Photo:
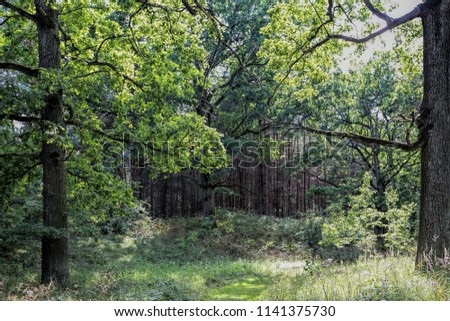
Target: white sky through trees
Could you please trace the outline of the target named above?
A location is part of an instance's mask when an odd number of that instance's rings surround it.
[[[386,33],[367,43],[367,48],[363,55],[359,58],[356,58],[354,61],[350,60],[356,57],[356,55],[354,55],[355,47],[353,46],[344,50],[342,57],[352,57],[348,59],[344,58],[340,63],[341,69],[345,71],[352,67],[361,63],[361,59],[364,62],[370,59],[376,51],[391,50],[395,41],[393,32],[386,32]],[[387,9],[387,13],[393,18],[397,18],[411,11],[423,1],[420,0],[385,0],[383,3]],[[380,19],[374,16],[374,21],[380,21],[384,27],[384,22]],[[357,24],[357,27],[363,30],[365,26]],[[392,5],[397,7],[395,9],[389,10]]]
[[[395,17],[403,15],[407,13],[413,9],[416,6],[422,2],[421,0],[401,0],[399,1],[391,1],[394,3],[398,4],[398,8],[393,11],[392,12],[391,14]]]

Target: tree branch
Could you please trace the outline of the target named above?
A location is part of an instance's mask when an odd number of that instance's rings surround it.
[[[189,180],[190,181],[198,186],[198,187],[203,188],[204,188],[203,184],[202,184],[196,179],[191,177],[191,176],[180,174],[179,176],[183,179]]]
[[[26,18],[36,23],[38,23],[38,19],[36,15],[34,14],[32,14],[23,9],[16,6],[4,0],[0,0],[0,5],[12,10],[17,13],[21,16]]]
[[[54,21],[51,20],[43,9],[43,7],[46,7],[46,1],[40,0],[34,0],[36,11],[36,16],[38,25],[39,24],[48,27],[54,27]]]
[[[175,10],[169,7],[159,4],[155,3],[151,3],[147,0],[136,0],[137,2],[142,4],[143,6],[156,8],[161,9],[167,12],[168,12],[172,10],[179,12],[175,8]]]
[[[11,114],[0,114],[0,121],[1,119],[5,119],[12,120],[22,122],[38,122],[42,120],[42,119],[37,117],[31,116],[26,116]]]
[[[395,20],[383,12],[382,12],[373,5],[370,0],[363,0],[364,3],[371,12],[379,18],[383,20],[389,25]]]
[[[249,66],[248,66],[246,61],[241,58],[236,50],[231,47],[223,38],[221,33],[220,26],[225,26],[214,14],[214,12],[200,4],[198,0],[193,0],[196,6],[196,8],[200,10],[212,24],[215,33],[219,44],[222,44],[231,54],[231,55],[235,57],[238,63],[242,69],[247,71]],[[261,88],[261,82],[258,76],[252,71],[249,72],[253,75]]]
[[[5,16],[1,17],[4,19],[0,22],[0,26],[1,26],[7,23],[8,20],[16,17],[21,17],[18,15],[16,16]]]
[[[112,64],[108,62],[90,61],[84,61],[86,62],[88,66],[102,66],[107,67],[111,70],[124,78],[124,80],[131,82],[132,84],[138,88],[143,91],[145,91],[143,85],[139,83],[135,80],[129,76],[125,74],[120,73],[116,67]]]
[[[14,63],[8,62],[0,62],[0,69],[4,69],[17,71],[32,77],[38,77],[39,72],[37,69],[33,69],[29,67]]]
[[[314,178],[328,185],[330,185],[334,187],[339,188],[340,186],[336,183],[330,181],[324,178],[320,177],[320,175],[317,175],[312,172],[309,172],[310,175]]]
[[[412,157],[416,155],[416,153],[411,153],[406,159],[403,163],[399,164],[397,170],[393,173],[391,174],[389,178],[386,179],[386,185],[391,183],[394,178],[411,162]]]
[[[66,56],[63,56],[64,59],[71,60],[80,61],[84,63],[88,66],[92,66],[107,67],[107,68],[123,78],[125,80],[131,83],[142,91],[145,91],[144,85],[127,75],[120,72],[116,66],[111,63],[107,62],[99,61],[95,60],[93,61],[75,57],[64,55]]]
[[[121,35],[117,36],[113,36],[107,37],[101,41],[101,42],[96,51],[94,55],[94,60],[97,61],[101,50],[103,46],[107,41],[125,37],[124,35]]]
[[[188,11],[191,15],[196,16],[197,14],[197,10],[190,5],[187,1],[188,0],[182,0],[182,2],[184,6]]]
[[[370,157],[370,153],[368,157],[366,157],[366,156],[359,146],[355,144],[350,144],[352,145],[348,145],[349,147],[354,149],[361,157],[366,167],[370,170],[372,170],[372,166],[369,160],[367,159]]]
[[[247,128],[242,132],[233,138],[238,139],[242,137],[247,134],[259,135],[267,130],[271,128],[271,125],[264,125],[266,126],[262,127],[258,130],[254,130],[250,128]]]
[[[417,18],[426,10],[426,6],[423,4],[419,4],[421,5],[416,6],[413,10],[406,14],[398,18],[394,19],[390,18],[391,20],[386,27],[380,29],[362,38],[356,38],[349,36],[334,34],[335,35],[330,35],[323,40],[330,39],[337,39],[359,44],[367,42],[382,34],[399,26]],[[316,48],[318,46],[313,46]]]
[[[423,139],[420,139],[414,143],[410,144],[402,142],[394,141],[390,141],[382,139],[349,133],[345,132],[335,131],[322,130],[303,125],[299,123],[285,122],[278,122],[274,125],[288,125],[292,128],[296,128],[312,133],[322,135],[329,137],[334,137],[344,139],[350,139],[358,142],[365,146],[370,146],[377,145],[395,148],[400,149],[406,151],[413,151],[421,147],[423,143]]]
[[[67,169],[67,173],[72,176],[77,178],[81,180],[82,181],[87,182],[91,179],[87,176],[83,176],[69,169]]]
[[[423,14],[424,11],[428,8],[426,4],[420,4],[411,11],[403,16],[392,20],[392,22],[385,27],[378,30],[362,38],[355,38],[355,37],[338,34],[331,34],[314,44],[308,48],[304,49],[300,47],[294,51],[293,56],[299,52],[302,54],[299,57],[295,59],[289,64],[288,69],[284,77],[278,84],[269,98],[266,104],[270,105],[273,99],[281,86],[291,73],[295,65],[308,55],[312,53],[317,49],[332,40],[342,40],[353,43],[359,44],[363,44],[401,25],[413,20]],[[319,31],[328,23],[333,20],[328,20],[320,25],[316,30],[313,36],[309,41],[313,41],[318,34]]]

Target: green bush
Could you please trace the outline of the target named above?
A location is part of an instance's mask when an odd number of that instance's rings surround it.
[[[297,218],[278,218],[270,216],[263,216],[239,212],[235,213],[223,210],[219,210],[215,217],[217,227],[216,231],[222,238],[230,240],[227,246],[235,250],[236,254],[246,257],[251,253],[260,253],[279,252],[297,254],[305,254],[305,245],[316,246],[321,238],[321,230],[322,218],[314,215],[310,213],[303,217]]]
[[[309,247],[317,247],[321,237],[321,227],[323,219],[313,213],[309,213],[298,218],[280,218],[264,216],[241,212],[235,212],[219,209],[214,216],[202,218],[173,218],[169,220],[149,219],[141,219],[137,225],[139,233],[131,233],[139,237],[139,249],[145,257],[153,262],[161,262],[170,260],[180,262],[191,262],[206,258],[232,257],[237,258],[259,258],[263,256],[275,254],[309,256]],[[142,236],[142,231],[146,231]]]
[[[40,193],[40,186],[37,184],[33,184],[24,180],[13,186],[13,191],[8,199],[3,199],[0,208],[0,256],[8,259],[11,263],[18,262],[22,262],[27,265],[32,263],[37,259],[36,246],[42,235],[53,235],[55,231],[42,226],[42,203]]]
[[[370,186],[370,175],[366,174],[364,178],[364,183],[360,188],[357,195],[350,196],[349,208],[346,211],[342,210],[335,210],[329,219],[323,226],[323,239],[319,244],[325,248],[335,247],[340,248],[356,246],[362,250],[368,252],[372,252],[376,250],[377,235],[374,234],[375,227],[383,227],[388,231],[380,236],[386,249],[397,252],[406,252],[410,250],[413,245],[414,237],[411,232],[413,228],[410,218],[414,211],[414,205],[410,204],[397,207],[398,197],[396,193],[393,189],[386,190],[386,201],[387,211],[378,211],[375,206],[375,192]]]

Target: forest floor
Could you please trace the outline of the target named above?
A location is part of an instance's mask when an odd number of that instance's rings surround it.
[[[230,249],[230,239],[208,227],[203,235],[198,223],[188,220],[170,227],[165,222],[155,230],[137,233],[125,236],[108,236],[100,238],[87,238],[75,237],[71,239],[71,284],[66,288],[38,285],[39,262],[23,253],[20,261],[0,261],[0,300],[227,300],[450,300],[450,273],[440,272],[426,274],[414,271],[414,260],[412,255],[394,256],[372,256],[362,255],[350,261],[338,261],[315,259],[301,247],[284,251],[269,240],[272,250],[256,251],[261,245],[258,240],[249,238],[249,233],[241,239],[232,234],[234,248]],[[246,251],[254,251],[254,255],[240,255]]]

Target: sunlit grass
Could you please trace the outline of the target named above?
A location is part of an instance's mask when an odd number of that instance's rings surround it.
[[[295,276],[282,277],[267,290],[265,298],[271,300],[394,300],[449,300],[450,296],[448,281],[444,276],[435,275],[431,276],[415,271],[413,257],[375,257],[368,259],[360,259],[356,263],[337,265],[325,268],[317,264],[306,267],[306,271]]]
[[[98,240],[92,239],[71,240],[71,284],[66,288],[58,288],[54,286],[40,286],[38,280],[39,264],[38,260],[21,270],[17,269],[12,266],[1,272],[3,278],[0,290],[0,299],[11,300],[268,300],[450,300],[449,274],[428,274],[419,273],[414,270],[414,261],[412,257],[381,257],[361,258],[353,263],[335,263],[325,266],[321,260],[306,260],[297,256],[265,257],[258,259],[240,259],[224,256],[220,258],[216,255],[202,257],[198,260],[164,260],[164,253],[156,253],[158,260],[151,256],[156,250],[146,243],[142,243],[130,237],[115,237]],[[176,257],[182,257],[184,248]]]
[[[241,280],[235,280],[231,282],[224,286],[215,288],[210,291],[205,298],[209,300],[224,300],[228,301],[239,300],[245,301],[246,300],[259,300],[264,292],[267,288],[272,283],[270,277],[251,276],[253,277],[247,277]]]

